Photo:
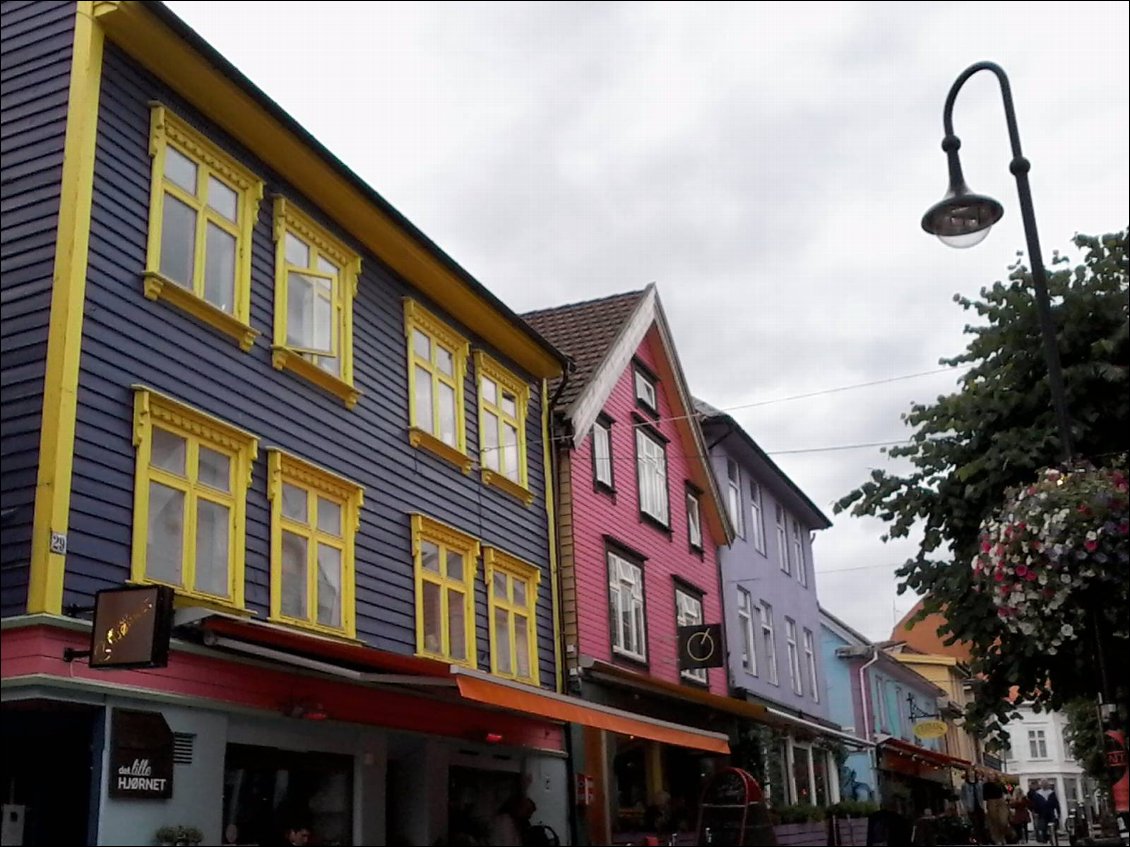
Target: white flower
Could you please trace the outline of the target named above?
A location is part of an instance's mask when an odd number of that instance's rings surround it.
[[[1070,624],[1065,624],[1060,628],[1060,633],[1063,637],[1068,638],[1072,637],[1074,633],[1074,627]]]

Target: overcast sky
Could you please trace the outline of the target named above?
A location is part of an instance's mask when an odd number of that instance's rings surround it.
[[[1001,279],[1024,241],[999,90],[991,74],[977,74],[955,104],[955,124],[969,186],[1002,201],[1006,216],[980,246],[963,252],[944,247],[920,230],[920,216],[947,188],[940,113],[951,82],[977,60],[996,60],[1010,76],[1045,257],[1067,246],[1073,234],[1116,231],[1129,223],[1128,3],[917,3],[579,4],[170,2],[171,7],[340,158],[506,303],[520,312],[657,284],[692,391],[733,415],[836,525],[818,535],[814,553],[822,604],[873,639],[888,638],[893,620],[913,605],[909,594],[896,599],[893,571],[912,551],[911,544],[881,544],[882,524],[833,514],[831,505],[877,467],[898,468],[876,448],[824,449],[908,438],[899,413],[955,387],[953,372],[898,379],[939,369],[938,359],[964,350],[967,315],[951,299]],[[882,380],[896,381],[800,399],[785,398]]]

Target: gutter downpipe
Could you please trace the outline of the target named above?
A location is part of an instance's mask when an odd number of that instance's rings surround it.
[[[866,670],[879,661],[879,648],[875,645],[871,645],[872,657],[859,668],[858,675],[862,705],[862,712],[864,727],[864,739],[869,742],[873,740],[872,735],[869,707],[869,687],[866,682]],[[877,769],[876,747],[871,747],[870,754],[872,767]]]

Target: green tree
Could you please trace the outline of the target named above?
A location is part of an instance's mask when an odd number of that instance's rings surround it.
[[[1102,732],[1095,702],[1089,699],[1074,699],[1064,705],[1063,712],[1067,720],[1065,731],[1065,739],[1071,756],[1084,768],[1085,772],[1100,784],[1105,784],[1107,777]]]
[[[1056,465],[1061,456],[1029,270],[1019,258],[1007,280],[982,289],[978,300],[957,296],[955,302],[981,319],[964,330],[971,338],[964,352],[941,363],[968,367],[956,391],[929,404],[914,404],[902,419],[913,431],[909,444],[890,449],[890,456],[907,458],[913,469],[904,475],[875,469],[868,480],[837,502],[835,510],[877,517],[888,523],[884,539],[906,537],[916,526],[924,532],[917,554],[898,570],[900,594],[908,589],[923,596],[922,616],[939,611],[946,619],[940,633],[952,641],[968,642],[973,656],[972,669],[981,681],[967,715],[973,726],[988,729],[1010,715],[1009,688],[1017,685],[1023,696],[1051,709],[1074,697],[1090,697],[1099,692],[1093,642],[1082,633],[1052,655],[1027,650],[1023,638],[1003,625],[989,594],[976,590],[972,569],[982,522],[1001,508],[1007,489],[1035,482],[1039,469]],[[1128,337],[1128,230],[1099,237],[1080,235],[1073,240],[1084,259],[1075,266],[1056,253],[1048,281],[1076,454],[1102,467],[1130,449],[1130,341]]]

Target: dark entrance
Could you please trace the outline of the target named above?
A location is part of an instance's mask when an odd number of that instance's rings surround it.
[[[94,799],[99,782],[94,776],[94,764],[101,761],[104,714],[102,708],[52,701],[37,700],[4,704],[2,726],[2,756],[0,789],[10,827],[21,813],[23,818],[23,845],[85,845],[95,843],[97,803]]]
[[[286,826],[299,825],[311,828],[311,843],[327,845],[351,845],[353,835],[353,758],[345,755],[291,751],[248,745],[229,744],[226,749],[223,817],[225,842],[246,845],[269,845],[281,843]]]

